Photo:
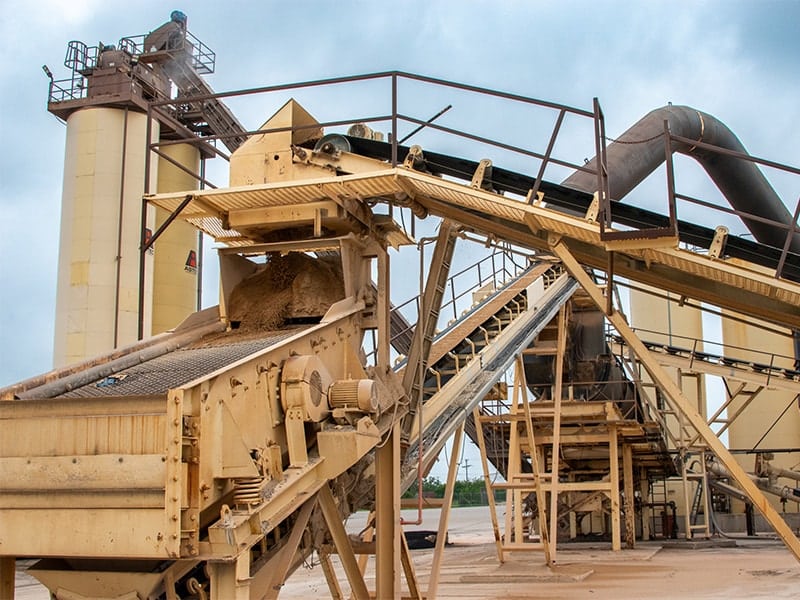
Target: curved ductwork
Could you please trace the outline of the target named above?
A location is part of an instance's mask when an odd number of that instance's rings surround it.
[[[671,134],[744,154],[748,153],[741,142],[727,126],[712,116],[687,106],[666,106],[652,111],[636,123],[607,148],[610,195],[613,200],[622,199],[665,160],[664,121],[668,121]],[[736,157],[707,150],[688,144],[673,142],[673,150],[694,158],[699,162],[735,210],[789,225],[792,220],[792,216],[756,164]],[[783,249],[787,231],[765,223],[742,217],[744,224],[760,243]],[[597,187],[596,175],[578,171],[561,183],[565,186],[593,194]],[[800,252],[800,236],[795,235],[790,249],[794,252]],[[586,166],[595,169],[596,157]]]

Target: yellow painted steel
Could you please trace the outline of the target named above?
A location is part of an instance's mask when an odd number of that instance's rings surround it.
[[[179,219],[172,222],[155,243],[153,274],[152,334],[157,334],[175,327],[197,309],[197,290],[198,230],[190,224]],[[186,191],[199,188],[198,180],[163,157],[158,160],[158,192]],[[199,171],[200,154],[198,149],[191,144],[163,145],[159,150],[195,174]],[[156,231],[171,213],[157,207],[155,219]]]
[[[144,114],[113,108],[86,108],[69,115],[67,127],[58,274],[54,353],[54,363],[57,367],[83,360],[137,340],[139,252],[140,240],[141,196],[144,189],[147,118]],[[148,295],[153,281],[149,276],[144,286]],[[148,331],[150,316],[148,310],[144,318]],[[158,125],[154,124],[152,130],[157,135]],[[153,273],[150,265],[145,272]]]
[[[629,298],[630,306],[630,323],[642,340],[703,352],[703,329],[702,312],[696,308],[679,305],[676,294],[646,286],[640,286],[642,290],[631,290]],[[685,397],[689,400],[700,415],[707,417],[707,406],[705,384],[705,376],[701,373],[682,370],[676,367],[664,367],[678,384]],[[680,442],[680,424],[675,415],[666,415],[666,424]],[[671,499],[682,505],[680,498],[674,498],[677,494],[671,494]],[[667,442],[669,447],[674,448],[675,444],[668,437]]]
[[[796,558],[800,561],[800,542],[791,529],[754,483],[750,479],[745,471],[707,424],[705,419],[695,411],[682,392],[662,367],[659,366],[645,346],[618,312],[614,311],[606,317],[635,353],[653,380],[660,388],[675,410],[681,413],[696,430],[709,448],[730,473],[732,478],[750,499],[754,506],[764,517]],[[554,236],[552,250],[562,261],[573,277],[577,280],[599,308],[605,307],[606,301],[601,290],[594,283],[561,239]]]
[[[733,449],[767,449],[800,448],[800,411],[793,391],[766,388],[759,392],[757,400],[744,409],[740,415],[733,421],[728,430],[728,446]],[[767,331],[759,327],[723,318],[722,333],[727,355],[758,364],[771,364],[783,368],[793,368],[793,344],[791,338]],[[800,453],[775,453],[772,466],[795,469],[800,461]],[[754,470],[755,454],[737,454],[736,458],[745,470]],[[727,414],[732,416],[747,398],[743,395],[732,402]],[[781,507],[780,498],[769,495],[770,502],[776,507]],[[757,386],[749,385],[746,390],[755,390]],[[741,508],[739,501],[733,502]],[[783,486],[787,480],[780,480]]]
[[[230,185],[234,187],[297,179],[298,175],[297,171],[314,171],[302,163],[294,163],[292,147],[321,137],[322,131],[317,121],[301,106],[295,100],[290,100],[282,107],[258,129],[265,134],[250,137],[230,158]],[[292,131],[291,127],[300,128]],[[306,173],[305,177],[312,176]]]

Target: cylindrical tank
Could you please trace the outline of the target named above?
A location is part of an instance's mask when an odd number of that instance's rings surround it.
[[[631,325],[641,340],[690,350],[703,351],[703,324],[701,311],[696,308],[679,305],[676,298],[670,292],[649,288],[641,290],[631,290],[629,295]],[[703,417],[707,416],[706,399],[704,377],[700,374],[682,373],[679,379],[676,368],[667,368],[678,383],[684,395]]]
[[[55,367],[79,361],[136,341],[138,330],[138,292],[142,199],[145,186],[145,165],[147,126],[147,115],[126,109],[88,107],[74,112],[67,119],[67,123],[57,295],[54,358]],[[146,268],[145,294],[149,295],[152,284],[152,265],[148,264]],[[145,314],[145,332],[150,330],[149,300]],[[159,127],[154,121],[151,140],[157,139]],[[152,190],[155,183],[156,166],[154,162],[151,169]],[[148,227],[152,228],[152,211],[148,216]],[[146,261],[151,263],[152,259],[148,254]]]
[[[780,449],[800,447],[800,410],[794,392],[770,389],[763,389],[732,423],[728,430],[728,446],[732,449],[759,449]],[[760,365],[771,365],[781,368],[793,368],[793,357],[794,347],[792,338],[769,332],[759,327],[728,319],[723,319],[722,330],[726,356]],[[796,470],[800,459],[800,453],[774,453],[773,466]],[[746,471],[750,472],[754,470],[755,454],[737,454],[735,456]],[[730,418],[748,398],[744,394],[732,402],[727,412]],[[780,510],[780,499],[767,494],[774,506]],[[741,502],[734,501],[734,513],[742,509]],[[752,391],[757,386],[751,385],[746,388]],[[786,508],[796,510],[790,502]],[[781,480],[784,485],[790,480]]]
[[[667,291],[642,286],[642,290],[631,290],[629,296],[631,325],[641,340],[690,350],[703,351],[703,326],[702,312],[698,309],[679,305],[676,298]],[[678,384],[683,394],[703,418],[707,418],[705,379],[703,374],[679,372],[676,367],[664,367]],[[670,481],[666,487],[666,498],[653,500],[672,502],[677,507],[676,513],[685,517],[689,511],[686,492],[680,482]],[[666,413],[666,424],[676,440],[681,440],[681,424],[674,413]],[[669,509],[655,508],[659,512],[664,510],[664,518],[671,521],[675,518]],[[670,436],[665,436],[666,445],[671,449],[675,449],[675,444]],[[647,392],[654,394],[654,390],[650,388]]]
[[[153,284],[152,334],[160,333],[176,326],[197,309],[198,259],[198,230],[188,223],[177,218],[164,231],[155,242]],[[164,158],[158,158],[158,193],[197,189],[199,181]],[[200,151],[192,144],[162,145],[160,151],[196,174],[199,169]],[[169,216],[167,211],[156,207],[156,231]]]

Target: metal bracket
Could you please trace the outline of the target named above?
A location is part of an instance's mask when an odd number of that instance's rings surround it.
[[[585,214],[585,220],[589,223],[596,223],[599,212],[600,207],[599,196],[596,191],[593,196],[593,199]]]
[[[528,192],[526,196],[526,203],[530,205],[536,206],[540,206],[544,199],[544,193],[540,191],[536,191],[534,195],[534,188],[531,188]]]
[[[414,170],[421,170],[424,166],[424,157],[422,147],[418,145],[413,145],[409,150],[404,160],[403,165],[405,167]]]
[[[725,246],[729,232],[728,228],[722,225],[716,227],[714,236],[709,248],[709,257],[713,259],[717,259],[721,256]]]
[[[491,159],[483,159],[479,162],[471,181],[471,187],[477,189],[491,190],[492,164]]]

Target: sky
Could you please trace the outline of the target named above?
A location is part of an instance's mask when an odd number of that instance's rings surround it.
[[[46,64],[58,79],[68,75],[62,63],[68,41],[115,43],[120,37],[145,33],[165,22],[174,8],[187,13],[189,30],[217,53],[216,72],[207,79],[216,92],[378,71],[401,70],[526,95],[590,110],[594,96],[603,106],[608,136],[615,137],[652,109],[671,103],[689,105],[723,120],[753,155],[796,166],[800,165],[800,41],[800,2],[789,0],[736,1],[528,1],[410,0],[400,3],[373,1],[189,1],[170,3],[148,0],[132,3],[113,0],[34,1],[6,0],[0,18],[0,130],[3,136],[0,169],[0,387],[52,368],[60,202],[65,126],[46,110],[47,79],[41,67]],[[514,111],[473,109],[459,95],[454,102],[443,93],[419,98],[418,109],[429,116],[451,101],[455,107],[439,122],[467,124],[483,132],[524,136],[536,135]],[[347,97],[327,98],[307,93],[302,102],[313,115],[333,118],[349,110]],[[250,102],[230,103],[245,127],[255,128],[279,107],[268,101],[262,106]],[[800,194],[797,182],[781,182],[779,191],[792,209]],[[572,163],[591,156],[594,150],[576,145]],[[686,182],[703,178],[694,165],[684,164]],[[353,106],[368,105],[368,99],[353,98]]]

